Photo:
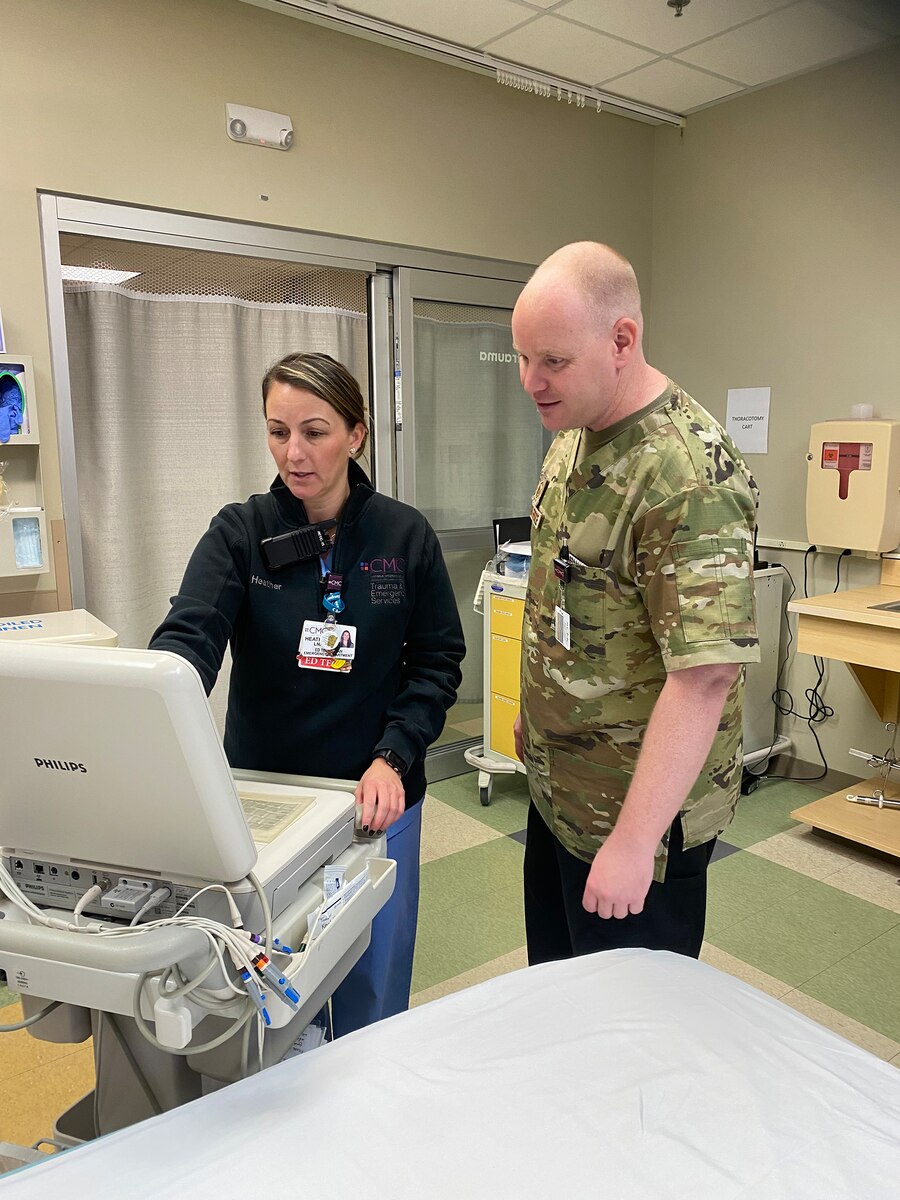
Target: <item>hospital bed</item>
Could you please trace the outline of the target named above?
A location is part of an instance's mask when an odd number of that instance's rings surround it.
[[[518,971],[418,1008],[322,1047],[170,1113],[62,1154],[0,1181],[1,1200],[43,1200],[52,1194],[114,1200],[129,1194],[165,1200],[209,1200],[255,1192],[288,1197],[349,1196],[380,1200],[462,1200],[466,1198],[669,1200],[896,1200],[900,1178],[900,1072],[779,1002],[703,963],[662,952],[623,950]]]

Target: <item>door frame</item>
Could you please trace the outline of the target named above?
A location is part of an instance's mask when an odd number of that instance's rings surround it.
[[[431,269],[399,267],[393,271],[393,293],[395,328],[394,407],[397,484],[398,499],[416,506],[416,469],[415,456],[416,434],[414,300],[427,300],[509,310],[513,308],[527,276],[515,280],[492,278]],[[477,745],[483,738],[472,737],[448,746],[433,747],[428,755],[426,766],[429,783],[471,770],[464,757],[466,749]],[[485,560],[493,553],[493,527],[489,524],[478,528],[435,531],[444,552],[485,549]]]
[[[535,267],[531,264],[361,239],[347,236],[162,210],[47,191],[37,193],[47,309],[51,373],[54,395],[63,522],[73,608],[85,607],[85,580],[59,234],[67,233],[365,271],[368,276],[370,402],[375,486],[388,495],[401,497],[414,487],[414,460],[409,452],[414,434],[414,398],[412,394],[412,299],[420,297],[508,308]],[[447,750],[439,746],[428,753],[428,779],[440,779],[469,770],[458,747]],[[448,549],[467,549],[483,543],[483,531],[452,531],[445,535]],[[410,423],[403,429],[404,410]]]
[[[525,282],[533,270],[533,265],[353,238],[346,236],[167,211],[51,192],[38,192],[52,378],[55,400],[61,496],[73,608],[85,607],[84,559],[81,532],[59,234],[67,232],[90,236],[198,249],[365,271],[369,276],[370,395],[376,488],[390,495],[398,495],[393,437],[396,422],[394,370],[398,349],[398,331],[392,330],[392,275],[398,268],[494,282]]]

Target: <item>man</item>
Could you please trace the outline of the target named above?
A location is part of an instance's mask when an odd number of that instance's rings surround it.
[[[733,443],[709,413],[643,358],[641,297],[632,265],[607,246],[579,242],[557,251],[537,269],[516,304],[511,327],[522,381],[547,429],[558,432],[545,460],[532,504],[532,556],[523,630],[522,715],[516,724],[516,747],[526,766],[531,798],[525,858],[525,912],[529,962],[534,963],[622,946],[641,946],[699,956],[705,921],[707,867],[716,838],[732,817],[740,784],[743,664],[759,660],[754,614],[751,559],[757,488]]]

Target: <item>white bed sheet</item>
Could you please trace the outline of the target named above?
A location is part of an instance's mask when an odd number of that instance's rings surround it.
[[[354,1034],[199,1101],[0,1180],[1,1200],[43,1200],[52,1195],[118,1200],[123,1196],[186,1200],[251,1195],[408,1200],[607,1197],[611,1200],[782,1200],[896,1200],[900,1194],[900,1072],[768,996],[704,964],[671,954],[625,950],[514,972]]]

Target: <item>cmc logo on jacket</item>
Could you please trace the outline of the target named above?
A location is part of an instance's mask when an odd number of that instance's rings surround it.
[[[60,771],[74,771],[83,773],[87,773],[87,768],[83,763],[60,760],[34,758],[34,762],[37,767]]]
[[[405,559],[401,557],[379,557],[369,560],[368,569],[371,574],[383,576],[402,576],[405,572]]]
[[[373,605],[402,605],[406,599],[405,581],[406,561],[402,556],[381,555],[360,563],[360,569],[369,576],[370,590],[370,600]]]

